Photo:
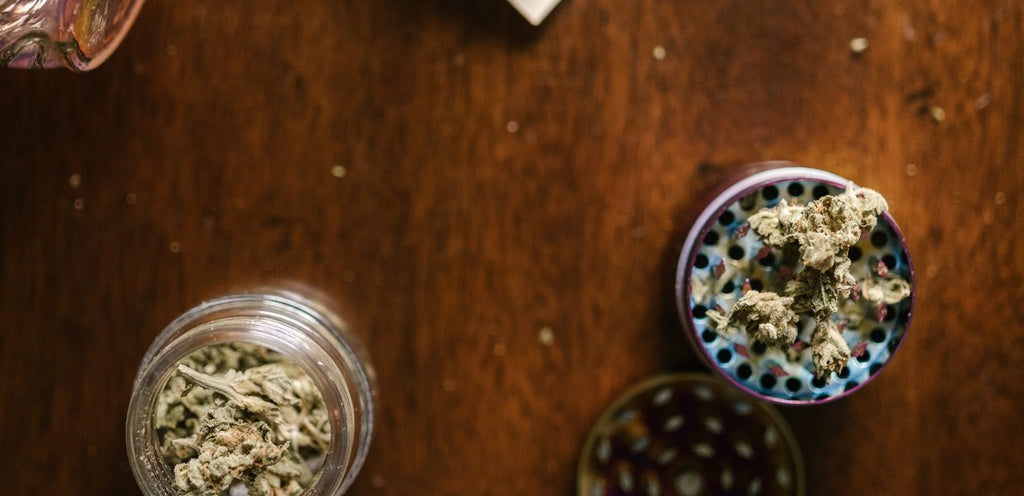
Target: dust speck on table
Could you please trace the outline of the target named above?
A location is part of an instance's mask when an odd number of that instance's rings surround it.
[[[548,461],[545,465],[545,469],[547,473],[553,474],[558,472],[559,468],[559,464],[558,460],[553,459]]]
[[[538,340],[541,345],[546,346],[552,346],[555,340],[554,333],[551,327],[545,326],[539,330],[538,335]]]
[[[976,99],[975,104],[976,110],[982,110],[988,107],[992,103],[992,98],[990,93],[985,93]]]
[[[869,43],[867,39],[862,37],[858,37],[850,40],[849,44],[849,48],[851,52],[855,55],[859,55],[864,53],[869,47]]]
[[[504,356],[507,352],[507,346],[503,343],[496,343],[493,347],[493,354],[496,356]]]

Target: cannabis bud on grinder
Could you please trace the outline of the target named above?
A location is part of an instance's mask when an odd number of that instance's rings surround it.
[[[747,392],[777,403],[804,404],[833,400],[858,389],[872,379],[891,358],[909,326],[913,299],[913,272],[905,242],[881,195],[828,172],[776,162],[755,165],[751,172],[720,191],[701,212],[683,245],[676,276],[676,303],[688,338],[709,367]]]
[[[372,433],[375,378],[366,353],[341,319],[320,304],[293,293],[271,292],[225,296],[199,305],[175,320],[158,336],[142,360],[134,382],[126,427],[126,440],[133,472],[142,491],[148,495],[337,495],[349,488],[365,459]]]

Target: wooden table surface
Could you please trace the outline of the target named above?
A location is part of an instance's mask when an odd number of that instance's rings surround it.
[[[576,461],[586,434],[604,407],[632,384],[658,373],[704,369],[684,339],[673,305],[672,280],[680,240],[709,192],[747,162],[780,158],[831,171],[882,192],[905,233],[918,276],[913,327],[894,361],[875,381],[851,397],[818,407],[782,408],[804,451],[810,494],[1010,494],[1024,471],[1024,236],[1024,6],[1019,2],[692,1],[565,0],[540,27],[529,26],[505,1],[186,1],[148,3],[119,51],[94,72],[0,70],[0,473],[4,494],[139,494],[127,463],[123,428],[132,377],[145,350],[164,325],[196,303],[235,288],[290,280],[331,294],[371,351],[380,379],[378,421],[370,456],[350,494],[574,495]],[[852,54],[849,41],[862,36],[870,43],[865,53]],[[554,341],[545,345],[539,335],[547,327]]]

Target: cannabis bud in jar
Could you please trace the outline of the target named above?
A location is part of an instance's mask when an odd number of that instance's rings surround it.
[[[860,282],[851,272],[850,249],[876,226],[878,216],[889,209],[881,194],[866,188],[854,188],[840,194],[824,196],[805,205],[791,204],[782,199],[775,207],[762,209],[749,217],[740,235],[753,231],[768,248],[778,249],[793,269],[779,292],[763,292],[747,288],[728,312],[715,308],[707,311],[708,320],[718,333],[726,335],[744,331],[752,338],[766,345],[789,346],[799,339],[799,314],[811,314],[817,323],[809,339],[816,376],[826,381],[846,367],[852,352],[840,332],[847,322],[835,322],[832,318],[846,299],[862,297],[875,306],[878,319],[884,318],[885,305],[898,302],[911,295],[911,286],[907,281],[888,272],[881,261],[872,276]]]
[[[157,400],[155,422],[164,457],[174,465],[175,487],[183,495],[220,495],[235,485],[245,485],[249,495],[299,495],[307,487],[330,442],[330,424],[322,396],[310,378],[300,368],[277,353],[258,346],[241,343],[229,343],[205,347],[182,361]]]
[[[271,291],[266,293],[229,295],[200,304],[174,320],[156,337],[141,362],[133,384],[126,425],[126,441],[133,474],[145,496],[248,496],[341,495],[350,487],[364,462],[371,441],[376,380],[367,352],[342,320],[322,304],[287,291]]]

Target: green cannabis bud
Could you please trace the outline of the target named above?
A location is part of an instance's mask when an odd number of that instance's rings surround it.
[[[813,333],[811,339],[812,358],[817,376],[829,378],[831,373],[839,373],[848,362],[851,354],[850,349],[835,323],[829,320],[819,320]]]
[[[848,363],[851,353],[838,325],[830,317],[840,310],[840,303],[849,298],[862,296],[877,308],[880,316],[884,315],[885,304],[897,303],[911,294],[910,283],[889,273],[881,263],[875,277],[859,282],[852,272],[848,252],[865,234],[875,228],[878,216],[889,208],[880,193],[864,188],[856,188],[837,195],[829,195],[803,205],[791,204],[782,199],[775,207],[763,209],[748,218],[748,226],[767,246],[795,254],[798,269],[784,285],[780,294],[747,290],[727,314],[716,309],[707,312],[710,324],[719,334],[728,335],[743,329],[753,339],[768,345],[782,346],[794,343],[798,338],[799,313],[812,314],[817,323],[810,339],[815,375],[829,381],[832,372],[839,372]]]
[[[315,464],[327,450],[330,440],[329,416],[320,392],[306,373],[282,355],[258,346],[238,342],[206,347],[183,361],[158,398],[154,418],[164,457],[173,466],[175,487],[182,496],[212,496],[225,494],[235,486],[244,486],[250,496],[289,496],[301,494],[312,480]]]
[[[729,317],[731,324],[744,328],[751,337],[768,345],[779,345],[792,343],[797,339],[798,331],[799,316],[791,309],[793,298],[781,296],[774,293],[749,290],[733,307]],[[713,309],[711,312],[719,313]]]

